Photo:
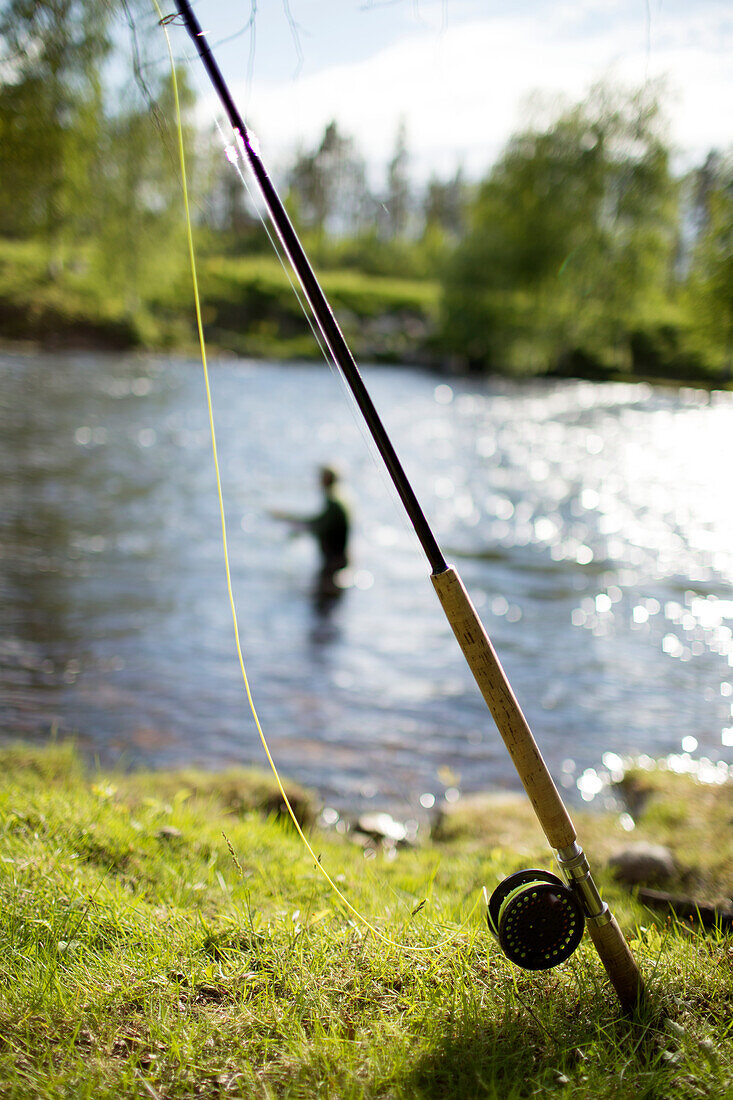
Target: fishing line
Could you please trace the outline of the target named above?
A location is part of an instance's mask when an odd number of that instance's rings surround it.
[[[336,379],[346,400],[353,421],[366,446],[374,466],[384,486],[388,489],[396,514],[407,533],[414,538],[414,533],[398,503],[394,487],[386,472],[373,439],[365,426],[353,394],[327,346],[310,307],[294,274],[279,237],[271,228],[269,219],[263,215],[259,198],[250,185],[247,166],[241,159],[235,140],[228,140],[220,121],[215,116],[214,121],[222,143],[226,159],[236,172],[248,196],[257,216],[325,362]]]
[[[258,190],[253,190],[249,179],[250,169],[237,144],[235,133],[227,134],[219,117],[213,112],[212,119],[228,164],[233,168],[246,192],[252,207],[287,280],[324,360],[338,382],[354,424],[365,445],[373,466],[392,504],[396,519],[411,543],[416,538],[414,529],[409,522],[400,502],[395,486],[384,465],[373,437],[367,429],[354,395],[344,375],[326,344],[313,312],[294,273],[277,231],[273,231],[269,217],[263,214],[261,197]],[[187,54],[184,59],[189,68],[201,99],[206,100],[206,92],[195,68],[191,68]],[[168,17],[167,25],[175,22],[176,16]]]
[[[182,117],[174,59],[165,19],[156,0],[152,0],[159,17],[161,27],[165,35],[171,68],[171,77],[177,121],[178,148],[185,215],[187,246],[192,278],[197,331],[204,378],[210,434],[220,516],[221,536],[228,598],[234,631],[237,656],[250,710],[263,748],[285,806],[299,836],[315,865],[346,909],[382,942],[399,950],[418,952],[433,951],[448,945],[456,939],[470,919],[481,898],[480,892],[473,907],[459,928],[450,936],[431,946],[418,946],[399,943],[383,933],[349,902],[320,861],[299,823],[289,800],[262,728],[251,690],[242,651],[229,557],[227,531],[206,350],[196,264],[192,224],[188,192]]]
[[[248,178],[249,170],[246,163],[242,159],[234,137],[228,138],[219,119],[214,115],[214,123],[219,135],[226,158],[237,174],[249,198],[254,210],[285,275],[324,360],[338,382],[353,421],[366,447],[375,470],[383,486],[387,491],[395,512],[395,517],[412,542],[417,537],[401,506],[395,487],[386,470],[373,437],[367,429],[358,407],[355,397],[342,372],[324,341],[321,331],[299,283],[293,274],[293,270],[277,232],[272,232],[269,219],[263,215],[259,194],[253,191]]]
[[[324,357],[346,388],[350,408],[383,481],[389,473],[386,484],[394,504],[396,495],[405,509],[406,516],[398,506],[398,513],[409,537],[416,535],[436,575],[446,570],[447,564],[394,448],[359,374],[358,368],[345,343],[341,332],[314,274],[310,270],[309,287],[304,284],[302,262],[309,265],[280,201],[259,157],[258,143],[254,134],[242,124],[235,125],[233,118],[237,111],[219,73],[219,84],[215,86],[221,100],[223,92],[229,104],[223,103],[234,137],[234,150],[239,157],[227,156],[231,164],[241,158],[256,178],[259,196],[264,199],[279,245],[268,234],[281,264]],[[180,14],[188,28],[187,6],[190,17],[196,21],[187,0],[182,0]],[[301,255],[300,262],[294,258],[291,249],[294,244]],[[272,205],[272,199],[280,209],[284,223],[277,215]],[[302,302],[299,286],[308,304],[307,310]],[[291,273],[297,274],[299,287],[292,281]],[[288,263],[284,262],[279,246],[285,251]],[[247,180],[240,171],[240,177],[249,191]],[[258,216],[262,220],[259,204],[254,203]],[[329,318],[324,328],[324,307]],[[199,27],[199,35],[202,41],[206,35]],[[312,301],[312,291],[317,295],[318,303]],[[258,161],[259,171],[255,166],[252,156]],[[175,14],[169,21],[177,22]]]
[[[331,364],[330,356],[323,342],[323,338],[305,301],[300,286],[294,278],[291,267],[281,253],[282,245],[277,235],[272,233],[268,220],[263,216],[257,196],[251,189],[246,173],[243,168],[235,140],[228,141],[220,122],[215,118],[215,124],[221,138],[226,158],[237,174],[244,187],[271,246],[283,270],[324,359]]]
[[[235,134],[237,147],[248,161],[274,225],[330,351],[348,383],[413,526],[431,569],[430,579],[452,631],[490,711],[572,895],[581,906],[587,929],[624,1011],[635,1012],[644,996],[644,980],[619,926],[594,881],[586,854],[578,844],[575,828],[490,639],[456,569],[447,562],[361,376],[355,360],[283,204],[232,96],[188,0],[178,0],[181,17]],[[510,939],[521,947],[524,934],[537,941],[535,917],[541,916],[549,933],[554,928],[562,948],[573,916],[552,883],[546,892],[534,868],[525,873],[535,880],[528,895],[514,892],[495,922],[501,937],[503,924]],[[192,230],[189,215],[188,230],[191,256],[193,260]],[[179,145],[183,155],[182,125],[179,112]],[[392,942],[358,915],[385,942]],[[551,920],[551,910],[558,910],[561,920]],[[344,897],[326,874],[338,896]],[[198,309],[200,339],[203,333]],[[523,920],[525,909],[532,920]]]
[[[353,422],[365,444],[375,470],[387,491],[395,511],[396,518],[412,541],[415,537],[415,533],[402,509],[394,486],[386,471],[373,438],[366,428],[355,398],[343,374],[326,345],[311,308],[293,271],[277,232],[272,231],[269,219],[263,215],[260,198],[250,185],[247,166],[241,157],[234,138],[228,139],[219,120],[215,115],[214,123],[221,140],[226,159],[236,172],[249,198],[253,208],[281,267],[324,360],[337,381],[344,396]]]

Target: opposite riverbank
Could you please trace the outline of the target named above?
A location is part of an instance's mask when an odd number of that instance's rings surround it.
[[[83,256],[64,266],[51,265],[45,250],[31,242],[0,241],[0,337],[6,344],[22,341],[43,349],[78,348],[97,350],[173,350],[198,353],[190,272],[184,267],[172,270],[168,279],[161,280],[143,300],[111,292]],[[246,257],[202,256],[198,268],[205,332],[211,349],[233,355],[282,360],[318,358],[320,353],[288,274],[274,255]],[[442,361],[437,346],[438,283],[430,280],[365,275],[348,269],[325,271],[321,282],[355,354],[370,360],[435,365]]]
[[[675,861],[668,887],[720,905],[733,881],[730,784],[710,786],[661,771],[626,776],[627,816],[581,814],[576,823],[604,890],[642,966],[650,991],[649,1005],[635,1020],[621,1020],[589,942],[559,969],[535,975],[512,968],[486,931],[479,890],[521,866],[549,866],[547,848],[522,798],[467,801],[438,821],[432,835],[403,848],[320,827],[315,800],[299,788],[293,794],[315,852],[346,896],[388,939],[418,949],[411,952],[376,939],[344,909],[279,811],[279,798],[268,778],[249,772],[110,775],[87,771],[69,744],[40,750],[18,745],[1,751],[0,816],[3,820],[0,886],[3,907],[0,1014],[0,1074],[7,1097],[244,1097],[523,1097],[560,1091],[578,1097],[733,1095],[733,956],[730,938],[643,906],[605,867],[614,846],[634,838],[668,845]]]
[[[199,354],[189,270],[179,262],[144,297],[111,291],[82,250],[72,262],[54,266],[43,246],[29,241],[0,240],[0,340],[7,349],[20,345],[41,350],[69,349],[168,352]],[[314,360],[321,354],[288,274],[274,255],[201,256],[198,267],[205,333],[211,353],[280,361]],[[456,356],[442,331],[445,326],[439,279],[375,275],[351,269],[326,268],[318,275],[353,353],[361,361],[424,366],[452,373],[467,373],[471,365]],[[625,356],[613,351],[596,358],[571,351],[561,360],[539,368],[536,350],[502,373],[584,378],[601,381],[642,381],[727,389],[733,384],[729,373],[674,325],[659,323],[636,333]]]

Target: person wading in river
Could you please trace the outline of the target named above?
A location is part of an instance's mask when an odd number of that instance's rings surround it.
[[[347,566],[347,552],[350,527],[350,518],[347,508],[339,494],[339,476],[332,467],[324,466],[319,469],[319,478],[324,497],[322,510],[312,517],[303,517],[280,511],[271,511],[271,515],[290,524],[297,530],[306,530],[314,536],[319,546],[321,557],[321,566],[317,579],[317,594],[330,595],[338,593],[337,574]]]

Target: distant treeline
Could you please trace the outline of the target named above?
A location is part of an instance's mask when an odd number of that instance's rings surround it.
[[[459,368],[534,373],[630,374],[728,381],[733,365],[733,156],[712,150],[701,166],[675,174],[664,126],[663,90],[649,87],[634,92],[600,85],[580,104],[553,112],[514,135],[481,183],[468,182],[459,171],[416,187],[411,175],[408,134],[399,125],[381,186],[374,187],[355,142],[332,121],[313,148],[299,148],[277,176],[290,213],[311,255],[334,289],[337,311],[362,354],[448,362]],[[190,280],[187,272],[172,93],[158,32],[141,0],[3,0],[0,8],[0,336],[152,345],[179,344],[191,338]],[[271,247],[255,208],[221,150],[218,136],[193,124],[194,99],[182,70],[185,137],[209,332],[218,344],[252,354],[306,354],[312,347],[285,280],[270,261]]]

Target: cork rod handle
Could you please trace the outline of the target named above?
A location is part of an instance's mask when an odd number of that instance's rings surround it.
[[[587,918],[588,930],[624,1011],[633,1011],[643,996],[643,983],[639,970],[617,923],[602,901],[592,881],[585,856],[575,843],[576,835],[571,819],[554,783],[484,627],[456,571],[450,568],[431,577],[447,618],[495,722],[550,845],[555,848],[562,868],[575,868],[570,881],[578,888],[578,875],[583,884],[580,892]]]
[[[587,921],[587,929],[615,991],[624,1012],[633,1013],[640,1005],[644,997],[644,985],[640,972],[629,947],[614,917],[598,927],[593,921]]]
[[[431,579],[452,629],[495,722],[550,845],[557,849],[567,848],[575,842],[576,834],[572,822],[553,781],[490,640],[456,571],[450,566],[446,571],[432,575]]]

